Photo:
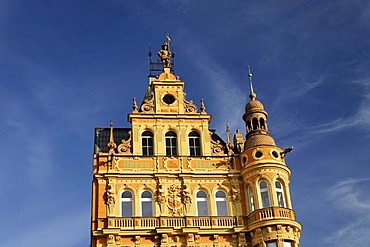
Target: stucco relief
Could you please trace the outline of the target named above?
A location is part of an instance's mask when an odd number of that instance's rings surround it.
[[[150,99],[145,99],[141,107],[141,111],[145,113],[154,113],[154,95],[152,91],[151,93],[151,95]]]
[[[131,141],[132,137],[131,135],[131,131],[129,131],[128,134],[129,134],[129,138],[127,140],[123,139],[122,139],[121,143],[118,147],[117,150],[119,154],[131,154]]]

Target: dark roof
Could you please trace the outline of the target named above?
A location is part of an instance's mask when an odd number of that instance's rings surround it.
[[[108,145],[110,137],[110,128],[95,128],[94,149],[94,153],[98,153],[102,152],[107,153],[109,150]],[[129,134],[128,132],[132,129],[130,128],[113,128],[113,133],[114,141],[117,145],[117,146],[121,143],[122,139],[128,140],[127,139],[129,138]]]

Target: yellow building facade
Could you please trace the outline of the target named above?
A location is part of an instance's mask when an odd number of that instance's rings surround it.
[[[187,99],[184,89],[185,83],[176,76],[171,68],[172,55],[166,42],[158,53],[161,60],[161,73],[150,77],[150,84],[143,101],[139,107],[133,99],[133,110],[128,116],[129,128],[98,128],[95,132],[95,151],[93,159],[91,247],[136,246],[202,246],[298,247],[302,226],[296,221],[290,197],[289,186],[291,172],[285,163],[284,157],[288,151],[277,146],[268,131],[267,113],[251,87],[250,100],[245,107],[245,113],[242,117],[245,122],[247,135],[244,137],[238,130],[232,138],[227,127],[227,140],[223,141],[209,126],[211,115],[207,113],[203,100],[198,106],[192,101]]]

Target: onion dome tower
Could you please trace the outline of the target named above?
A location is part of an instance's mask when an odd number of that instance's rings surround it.
[[[299,240],[302,227],[295,219],[295,213],[292,208],[289,189],[291,171],[285,164],[285,156],[291,149],[283,149],[277,146],[268,129],[267,119],[268,114],[261,102],[257,100],[257,96],[253,89],[252,80],[252,75],[249,69],[250,96],[250,101],[246,104],[245,111],[243,118],[246,124],[246,140],[244,144],[244,149],[239,156],[242,166],[241,174],[245,185],[246,193],[246,206],[248,231],[250,234],[252,246],[265,247],[265,246],[284,247],[290,246],[295,247],[299,247]]]

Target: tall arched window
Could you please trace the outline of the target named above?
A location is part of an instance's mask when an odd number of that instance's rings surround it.
[[[197,212],[197,216],[207,216],[209,215],[208,210],[208,200],[207,193],[204,191],[201,190],[196,193],[196,200]]]
[[[216,206],[217,216],[228,216],[227,199],[226,194],[224,191],[220,191],[220,190],[216,192],[215,195]]]
[[[193,131],[189,133],[189,146],[190,156],[200,156],[201,154],[200,140],[200,136],[197,131]]]
[[[253,193],[252,186],[249,186],[248,188],[248,192],[249,206],[250,212],[254,211],[254,202]]]
[[[152,156],[153,154],[153,137],[153,133],[149,131],[144,131],[142,134],[142,155],[147,156]]]
[[[269,193],[268,182],[263,180],[259,182],[261,200],[260,205],[262,208],[269,207],[271,206]]]
[[[149,191],[143,191],[141,195],[141,215],[144,217],[152,217],[153,215],[153,202],[152,193]]]
[[[121,202],[121,216],[124,217],[132,217],[133,215],[133,206],[132,193],[129,191],[123,191],[120,198]]]
[[[276,180],[275,182],[276,194],[278,205],[280,207],[286,207],[285,199],[284,194],[284,190],[283,185],[279,182],[281,181]]]
[[[167,156],[176,156],[177,154],[177,138],[176,133],[172,131],[168,131],[165,135],[166,153]]]

